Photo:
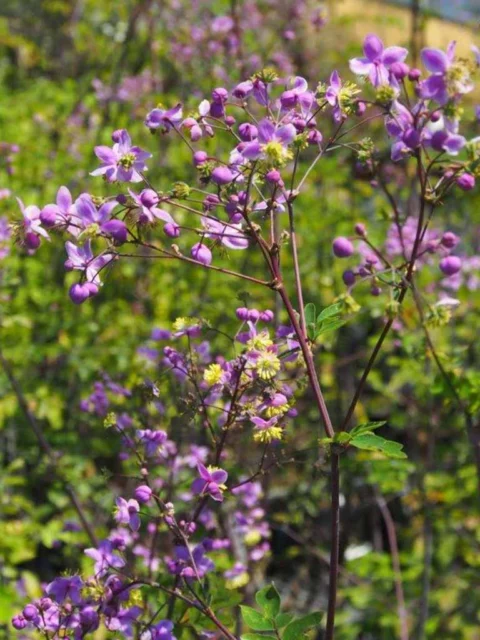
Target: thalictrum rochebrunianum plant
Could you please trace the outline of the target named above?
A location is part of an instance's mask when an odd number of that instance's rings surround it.
[[[102,625],[124,637],[171,640],[189,628],[195,637],[238,638],[238,622],[232,617],[239,600],[230,589],[246,583],[253,566],[268,552],[268,522],[260,505],[261,487],[257,478],[275,464],[275,449],[293,427],[296,400],[308,384],[319,414],[318,447],[330,459],[331,527],[328,607],[324,617],[326,640],[334,638],[339,548],[340,477],[342,454],[351,447],[375,451],[392,458],[405,458],[401,445],[376,434],[382,423],[351,424],[358,400],[390,329],[397,323],[404,299],[421,300],[416,275],[420,269],[438,269],[449,279],[461,272],[462,260],[454,253],[459,238],[447,229],[432,234],[432,219],[441,225],[442,198],[453,189],[472,190],[480,161],[479,141],[465,139],[459,130],[462,96],[473,89],[472,76],[480,59],[456,59],[454,43],[446,52],[429,48],[422,52],[423,71],[407,66],[407,49],[385,46],[374,34],[364,39],[364,55],[349,62],[357,83],[331,72],[328,84],[311,85],[303,77],[281,78],[267,67],[231,88],[218,87],[190,113],[180,104],[155,108],[145,116],[145,126],[161,141],[166,135],[189,148],[198,179],[162,190],[149,181],[149,166],[157,161],[154,154],[135,145],[126,129],[113,131],[111,146],[97,146],[91,174],[105,181],[108,195],[73,194],[60,186],[55,204],[21,206],[23,217],[13,231],[29,253],[41,255],[41,243],[63,237],[66,254],[65,268],[76,276],[68,295],[77,306],[101,294],[106,273],[120,260],[178,260],[243,281],[253,296],[261,287],[275,292],[280,303],[275,310],[258,310],[249,305],[237,308],[238,331],[233,335],[187,314],[175,322],[172,332],[160,331],[152,338],[168,341],[159,360],[166,376],[171,376],[186,405],[201,416],[204,432],[201,444],[175,443],[168,428],[158,429],[162,414],[162,384],[150,385],[151,394],[136,414],[105,412],[105,387],[100,383],[85,404],[120,435],[125,466],[137,481],[133,494],[116,499],[115,528],[84,552],[93,561],[90,574],[58,577],[46,586],[44,597],[27,605],[12,621],[15,629],[36,628],[47,638],[88,636]],[[323,311],[302,297],[302,260],[296,247],[296,204],[307,182],[320,179],[324,155],[354,153],[358,167],[384,190],[392,209],[392,224],[384,244],[374,244],[365,225],[357,221],[350,237],[331,238],[333,254],[350,265],[344,272],[345,293]],[[342,421],[333,425],[319,380],[315,351],[319,336],[355,319],[356,305],[350,291],[357,286],[369,286],[374,295],[388,295],[384,326]],[[272,585],[257,593],[258,608],[240,607],[244,624],[252,630],[243,638],[299,638],[322,622],[320,612],[299,619],[280,611],[279,595]],[[369,120],[383,121],[392,161],[406,163],[413,177],[413,203],[407,213],[391,192],[372,141],[357,134]],[[251,438],[252,455],[259,460],[256,471],[238,470],[235,445],[240,433]],[[228,346],[223,353],[212,353],[203,329],[223,335]],[[245,252],[257,252],[265,266],[260,273],[250,273],[248,261],[236,259]],[[456,301],[444,296],[432,311],[439,323]],[[229,548],[231,565],[216,566],[215,553]],[[167,558],[160,552],[167,538],[173,551]],[[110,391],[127,397],[130,390],[110,385]],[[145,348],[145,356],[155,360],[159,353]],[[294,267],[285,279],[285,261]],[[361,263],[350,266],[355,254]]]

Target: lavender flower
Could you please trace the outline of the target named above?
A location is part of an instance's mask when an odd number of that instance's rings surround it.
[[[419,93],[422,98],[435,100],[438,104],[443,105],[451,99],[472,91],[473,85],[469,67],[464,61],[455,59],[455,52],[456,42],[453,41],[448,45],[446,53],[439,49],[427,48],[423,49],[421,53],[422,62],[425,66],[432,74],[427,79],[420,83]]]
[[[95,154],[101,162],[101,166],[89,174],[93,176],[104,175],[109,182],[119,181],[122,182],[141,182],[143,179],[139,172],[148,170],[144,162],[152,155],[136,146],[132,146],[131,139],[126,130],[120,130],[118,137],[119,141],[114,144],[112,148],[105,146],[99,146],[95,147]]]
[[[349,64],[352,72],[358,75],[367,75],[374,87],[391,84],[391,80],[390,69],[393,64],[403,62],[408,54],[407,49],[396,46],[389,47],[385,49],[382,41],[376,35],[370,34],[365,37],[363,49],[365,57],[351,59]]]
[[[183,118],[183,112],[181,103],[178,103],[176,106],[168,110],[164,110],[160,108],[155,108],[147,114],[145,121],[146,126],[150,129],[153,130],[159,129],[166,132],[180,124]]]
[[[197,494],[208,495],[217,501],[223,501],[223,492],[226,488],[224,483],[225,483],[228,477],[228,473],[222,469],[210,467],[205,467],[200,461],[197,466],[200,477],[195,480],[192,484],[192,491]]]

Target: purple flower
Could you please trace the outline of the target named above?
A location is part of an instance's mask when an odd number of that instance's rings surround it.
[[[455,58],[455,50],[456,42],[453,41],[448,45],[446,53],[439,49],[426,48],[421,51],[422,62],[431,74],[427,79],[420,83],[419,91],[422,98],[434,100],[441,105],[445,104],[449,99],[470,92],[473,88],[473,84],[471,80],[469,68],[463,61],[457,61]]]
[[[246,237],[241,228],[241,224],[231,224],[228,226],[223,223],[219,220],[212,217],[202,216],[202,225],[206,231],[205,236],[209,238],[212,238],[222,243],[225,247],[236,250],[246,249],[249,244],[248,238]]]
[[[138,221],[141,223],[154,223],[156,219],[161,220],[167,224],[170,224],[178,227],[171,215],[166,211],[156,206],[159,201],[158,195],[151,189],[145,189],[138,195],[129,189],[129,193],[137,207],[133,210],[138,212]]]
[[[199,544],[191,551],[184,546],[179,546],[175,547],[175,560],[167,561],[167,565],[170,572],[175,575],[179,575],[185,578],[190,579],[202,578],[208,572],[214,570],[214,564],[205,554],[205,548],[203,544]]]
[[[212,261],[212,253],[210,249],[204,244],[201,242],[196,244],[192,247],[191,252],[192,258],[197,261],[206,266],[210,265]]]
[[[376,35],[370,34],[365,37],[363,50],[365,57],[351,59],[349,64],[351,71],[357,75],[367,75],[374,87],[378,87],[383,85],[390,84],[391,80],[389,70],[393,64],[403,62],[408,54],[407,49],[396,46],[389,47],[385,49],[382,41]]]
[[[124,182],[141,182],[143,179],[139,172],[148,170],[144,162],[152,155],[136,146],[132,146],[130,137],[126,129],[119,132],[119,141],[114,144],[112,148],[105,146],[97,146],[94,150],[96,155],[102,163],[100,167],[91,173],[92,176],[105,175],[109,182],[119,181]]]
[[[159,108],[155,108],[147,114],[145,121],[146,126],[150,129],[153,130],[160,128],[162,131],[167,132],[172,128],[180,124],[183,118],[183,113],[182,106],[179,102],[176,106],[168,110],[164,110]]]
[[[137,531],[140,527],[139,508],[140,510],[139,503],[134,499],[129,499],[128,501],[121,497],[116,499],[117,510],[114,517],[117,522],[121,524],[129,525],[133,531]]]
[[[338,73],[335,69],[330,76],[329,81],[330,83],[325,92],[325,98],[329,104],[333,107],[333,117],[335,122],[339,123],[347,114],[343,107],[342,100],[342,82]]]
[[[174,625],[170,620],[162,620],[157,623],[149,628],[142,636],[142,640],[176,640],[176,636],[173,635],[173,631]]]
[[[99,544],[98,548],[87,548],[84,553],[95,561],[95,565],[94,570],[96,575],[100,577],[106,574],[111,569],[118,569],[125,566],[125,561],[120,557],[113,553],[113,547],[111,541],[105,540]]]
[[[264,157],[269,154],[269,144],[274,152],[278,151],[284,156],[289,145],[293,142],[296,137],[297,133],[293,124],[278,125],[266,117],[258,123],[258,138],[252,142],[246,143],[240,151],[241,155],[248,160],[252,160]]]
[[[17,197],[17,201],[20,207],[23,217],[23,221],[24,233],[27,240],[29,235],[41,236],[49,240],[49,236],[46,230],[41,227],[42,222],[40,216],[41,213],[39,208],[35,205],[24,206],[23,202]],[[36,248],[35,246],[30,248]]]
[[[447,256],[440,261],[439,266],[441,271],[447,276],[451,276],[457,273],[461,270],[462,266],[462,262],[460,258],[456,256]]]
[[[57,193],[56,200],[56,204],[48,204],[41,210],[40,217],[43,224],[48,227],[57,224],[65,224],[70,221],[71,217],[75,215],[75,209],[70,191],[65,186],[61,186]]]
[[[224,485],[228,477],[228,473],[222,469],[209,467],[210,468],[205,467],[200,461],[197,466],[200,477],[195,480],[192,484],[192,491],[197,494],[208,495],[217,501],[223,501],[223,492],[226,488]]]
[[[78,246],[69,241],[64,244],[68,255],[68,259],[65,263],[66,270],[78,270],[85,274],[87,282],[91,282],[98,286],[101,284],[99,273],[106,265],[114,259],[113,254],[104,254],[94,258],[91,248],[90,240],[87,240],[83,246]]]
[[[138,503],[145,504],[149,502],[152,496],[152,492],[151,488],[147,485],[139,485],[135,490],[134,494],[136,499]]]
[[[61,577],[57,578],[48,585],[46,589],[47,596],[49,596],[59,604],[62,604],[66,599],[70,600],[73,604],[78,604],[82,601],[81,594],[81,590],[83,587],[83,582],[80,576],[72,576],[70,577]]]
[[[332,246],[334,255],[339,258],[343,258],[350,257],[354,252],[354,247],[348,238],[342,237],[337,237],[333,242]]]

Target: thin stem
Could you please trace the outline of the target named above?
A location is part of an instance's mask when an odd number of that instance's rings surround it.
[[[394,574],[395,590],[396,594],[398,615],[400,624],[400,640],[408,640],[409,638],[407,609],[406,610],[401,569],[397,539],[394,521],[386,503],[382,496],[377,496],[376,501],[385,524],[391,555]]]
[[[332,451],[331,458],[331,539],[330,557],[329,586],[327,620],[325,636],[325,640],[333,640],[337,597],[337,586],[339,570],[339,546],[340,524],[340,456],[336,453]]]
[[[305,318],[304,303],[298,255],[293,210],[291,202],[286,198],[289,216],[290,236],[292,251],[297,296],[298,300],[300,319],[300,326],[305,338],[307,335],[306,320]]]

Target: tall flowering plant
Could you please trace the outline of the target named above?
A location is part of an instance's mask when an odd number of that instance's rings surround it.
[[[162,350],[147,344],[141,352],[145,360],[172,376],[186,416],[200,418],[201,446],[180,440],[174,426],[158,429],[159,422],[168,422],[162,401],[164,384],[146,381],[147,399],[134,413],[111,411],[108,393],[127,398],[132,392],[108,381],[97,386],[81,408],[102,417],[121,437],[123,460],[135,484],[131,494],[117,497],[113,529],[84,552],[93,562],[91,574],[57,578],[46,587],[44,597],[27,605],[12,621],[16,629],[36,628],[48,638],[67,637],[83,638],[103,626],[124,636],[170,640],[189,630],[193,637],[237,639],[240,627],[231,614],[239,599],[227,592],[244,585],[269,548],[268,516],[261,507],[259,478],[277,467],[297,414],[296,402],[307,385],[320,417],[318,454],[329,458],[331,502],[330,572],[324,638],[334,638],[339,561],[341,460],[352,449],[370,450],[392,459],[405,457],[401,444],[376,434],[384,423],[368,422],[352,425],[357,405],[388,333],[402,324],[402,304],[410,298],[420,315],[428,338],[428,323],[445,323],[458,301],[441,292],[426,314],[417,275],[421,269],[430,269],[446,280],[458,277],[465,261],[458,253],[459,237],[436,221],[445,196],[454,189],[473,190],[480,160],[478,139],[469,140],[461,133],[461,99],[472,90],[476,62],[456,58],[454,42],[445,52],[428,48],[422,52],[424,71],[407,66],[407,49],[384,46],[378,37],[369,34],[364,43],[364,55],[349,61],[357,82],[343,79],[335,69],[328,80],[312,87],[304,77],[281,78],[271,69],[263,69],[231,88],[217,87],[191,111],[181,104],[157,107],[145,115],[145,125],[155,136],[173,136],[189,150],[198,178],[194,183],[178,182],[162,191],[147,177],[154,155],[134,145],[126,129],[112,133],[112,145],[95,147],[98,166],[92,166],[92,177],[102,176],[109,194],[102,198],[86,192],[74,197],[66,187],[60,187],[55,204],[21,206],[23,218],[15,227],[16,236],[31,254],[57,235],[65,237],[66,270],[75,273],[68,295],[75,305],[100,296],[109,272],[118,261],[138,259],[179,261],[244,281],[252,293],[260,289],[273,291],[279,303],[274,310],[237,307],[238,331],[232,336],[196,317],[179,317],[171,331],[155,330],[152,341],[170,341]],[[333,256],[348,263],[343,275],[346,290],[333,304],[321,310],[303,298],[301,258],[296,236],[297,206],[308,182],[321,176],[322,159],[333,154],[354,154],[357,170],[379,188],[389,205],[391,225],[384,243],[373,243],[366,225],[357,220],[350,236],[331,238]],[[358,309],[352,294],[355,287],[366,287],[386,300],[383,327],[344,415],[332,418],[318,375],[317,347],[322,336],[353,320]],[[272,585],[257,592],[257,609],[242,605],[243,622],[254,631],[242,638],[276,637],[293,640],[322,623],[318,611],[297,619],[280,611],[280,597]],[[404,166],[413,179],[412,196],[407,204],[393,193],[381,152],[362,130],[373,119],[382,122],[391,160]],[[227,339],[229,352],[214,354],[205,334],[212,330]],[[258,253],[264,266],[261,274],[251,272],[247,259],[239,267],[238,254]],[[240,444],[248,439],[254,468],[248,472],[238,464]],[[408,623],[399,597],[401,638],[408,638]],[[459,399],[466,417],[472,418],[468,407]],[[473,423],[466,419],[474,447]]]

